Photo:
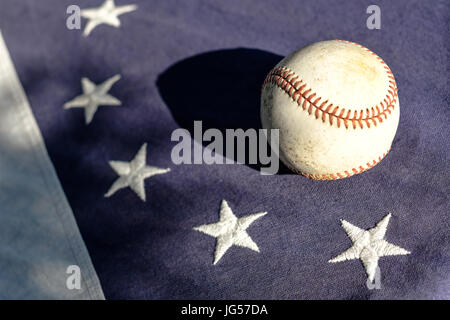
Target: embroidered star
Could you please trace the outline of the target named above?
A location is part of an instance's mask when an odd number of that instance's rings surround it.
[[[100,7],[96,8],[87,9],[81,10],[81,16],[89,20],[84,30],[83,35],[87,37],[97,25],[106,24],[118,28],[121,24],[118,16],[126,13],[131,12],[137,9],[136,5],[115,6],[114,0],[106,0]]]
[[[343,228],[353,243],[352,247],[351,247],[336,257],[327,262],[333,263],[355,259],[360,259],[362,262],[368,275],[370,281],[372,282],[374,279],[379,258],[384,256],[405,255],[410,254],[410,252],[400,247],[394,245],[384,240],[384,238],[391,215],[389,212],[374,228],[367,230],[361,229],[344,220],[341,220]]]
[[[212,224],[202,225],[193,229],[202,232],[213,237],[217,238],[214,261],[214,265],[218,262],[230,247],[234,245],[248,248],[259,253],[259,249],[257,245],[246,232],[246,229],[257,219],[267,214],[267,212],[257,213],[246,216],[238,219],[233,213],[226,200],[223,200],[221,204],[220,215],[219,222]]]
[[[164,169],[146,165],[146,151],[147,145],[145,142],[131,162],[115,161],[109,161],[110,165],[119,176],[119,177],[112,185],[109,190],[105,195],[105,197],[110,197],[117,191],[123,188],[130,187],[144,202],[146,200],[144,180],[152,176],[169,172],[170,168]]]
[[[121,105],[121,101],[107,93],[110,90],[114,83],[118,81],[121,77],[120,75],[116,75],[101,84],[97,85],[92,82],[86,78],[82,78],[81,82],[82,86],[83,94],[76,97],[72,100],[64,104],[64,109],[77,108],[84,108],[85,112],[85,121],[87,125],[91,122],[97,110],[100,105],[115,106]]]

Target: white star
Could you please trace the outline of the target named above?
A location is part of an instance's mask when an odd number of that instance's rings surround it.
[[[235,245],[248,248],[257,252],[259,252],[259,248],[246,232],[246,230],[250,225],[252,223],[259,218],[267,214],[267,212],[257,213],[246,216],[238,219],[233,213],[225,200],[223,200],[221,205],[219,222],[212,224],[204,225],[194,228],[194,230],[202,232],[213,237],[217,238],[215,253],[214,264],[216,264],[231,246]]]
[[[400,247],[394,245],[384,240],[384,238],[391,215],[389,212],[374,228],[367,230],[361,229],[344,220],[341,220],[343,228],[354,245],[336,257],[328,261],[328,262],[332,263],[355,259],[360,259],[362,262],[368,275],[370,281],[374,280],[379,258],[384,256],[405,255],[409,254],[410,252]]]
[[[119,176],[119,177],[112,185],[109,190],[105,195],[105,197],[109,197],[122,188],[130,187],[144,202],[146,200],[144,180],[152,176],[169,172],[170,168],[163,169],[146,165],[146,149],[147,145],[145,142],[131,162],[115,161],[109,161],[110,165]]]
[[[116,75],[101,84],[96,85],[87,78],[82,78],[81,82],[82,86],[83,94],[76,97],[72,100],[64,104],[64,109],[77,108],[85,108],[85,118],[86,124],[89,124],[92,120],[97,110],[100,105],[116,106],[121,105],[120,101],[107,93],[110,90],[114,83],[118,81],[121,77],[120,75]]]
[[[106,0],[100,7],[96,8],[87,9],[81,10],[81,16],[90,20],[86,25],[83,35],[87,37],[91,32],[94,28],[101,24],[106,24],[118,28],[121,23],[118,16],[125,13],[131,12],[137,9],[136,5],[115,6],[114,0]]]

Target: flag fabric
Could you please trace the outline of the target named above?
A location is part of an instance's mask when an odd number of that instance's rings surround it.
[[[1,0],[0,5],[0,26],[6,46],[0,46],[0,133],[0,283],[10,289],[0,292],[1,298],[58,298],[109,299],[450,299],[449,104],[449,4],[445,1],[377,1],[381,14],[380,30],[367,28],[369,3],[358,1],[268,1],[79,0],[75,1],[57,0]],[[400,123],[389,154],[377,165],[366,172],[334,181],[316,181],[293,173],[281,165],[276,175],[262,175],[258,164],[175,164],[172,152],[179,142],[171,140],[173,132],[181,127],[192,133],[191,148],[202,151],[209,142],[194,140],[194,121],[201,121],[203,132],[208,129],[260,129],[260,89],[268,72],[287,54],[312,42],[339,38],[360,43],[384,58],[396,77],[400,105]],[[83,279],[80,289],[67,289],[67,266],[78,265]],[[77,13],[81,19],[80,29],[76,28]]]
[[[12,63],[1,33],[0,34],[0,195],[0,299],[100,299],[104,298],[97,276],[76,224],[74,217],[47,152],[42,137]],[[73,273],[74,269],[83,270],[84,275],[76,280]]]

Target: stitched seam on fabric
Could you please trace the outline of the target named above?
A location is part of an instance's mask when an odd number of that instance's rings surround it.
[[[39,170],[41,172],[44,182],[47,187],[57,217],[63,229],[73,257],[78,261],[80,266],[92,265],[92,262],[89,262],[80,255],[80,247],[77,240],[73,241],[75,236],[73,232],[68,232],[65,219],[59,214],[66,209],[62,209],[61,198],[60,192],[53,187],[51,182],[52,178],[48,174],[45,168],[49,168],[45,162],[39,154],[35,147],[33,148],[33,152],[40,163]],[[99,295],[93,295],[92,290],[93,283],[92,282],[94,278],[90,270],[88,270],[89,274],[89,281],[85,278],[86,289],[91,299],[97,299]],[[10,85],[15,99],[18,104],[26,104],[14,89],[15,85],[12,83],[7,81]],[[28,123],[25,119],[30,112],[21,107],[18,113],[22,123]],[[33,126],[26,125],[26,131],[30,140],[36,142],[39,146],[41,142],[37,142],[33,135],[31,134],[30,130],[34,130]],[[46,149],[44,153],[48,156]],[[42,150],[41,146],[37,147]]]
[[[47,162],[42,156],[42,154],[51,162],[51,160],[45,147],[43,138],[38,128],[24,91],[10,57],[1,33],[0,34],[0,55],[9,66],[5,66],[3,62],[0,65],[6,74],[13,76],[14,80],[6,77],[4,78],[10,89],[16,102],[15,106],[18,110],[18,115],[21,121],[25,126],[29,141],[34,144],[33,153],[40,164],[39,169],[42,175],[44,182],[47,187],[56,214],[66,236],[73,257],[78,261],[80,266],[91,266],[88,271],[90,276],[85,277],[86,290],[91,299],[97,299],[104,296],[103,292],[93,288],[95,281],[100,285],[97,275],[92,273],[93,266],[89,256],[84,243],[79,247],[80,243],[74,232],[68,232],[65,219],[61,216],[60,212],[67,212],[62,208],[61,197],[66,198],[61,188],[53,188],[51,181],[55,179],[56,173],[51,165],[49,166]],[[80,233],[72,212],[70,212],[78,233]],[[38,137],[32,134],[31,130],[37,132]],[[40,154],[36,148],[39,148],[44,153]],[[77,254],[83,250],[87,254]],[[49,176],[47,169],[53,172]],[[31,123],[27,119],[31,116]],[[16,89],[20,89],[18,93]],[[97,292],[94,295],[93,291]]]
[[[398,96],[398,92],[395,80],[392,72],[383,60],[373,52],[367,48],[356,43],[344,40],[337,40],[356,45],[373,55],[379,60],[386,72],[389,80],[389,89],[385,96],[379,103],[374,106],[356,110],[335,105],[328,100],[321,101],[323,97],[319,97],[297,74],[289,68],[283,66],[272,69],[269,73],[264,82],[262,87],[270,83],[276,86],[288,94],[288,96],[310,115],[314,114],[316,119],[321,119],[323,123],[327,122],[327,115],[330,125],[335,125],[339,128],[343,124],[347,130],[350,126],[354,129],[375,126],[388,118],[397,101]]]
[[[337,173],[323,174],[308,174],[295,169],[290,166],[285,164],[289,169],[295,173],[300,174],[308,178],[315,180],[336,180],[344,178],[350,177],[356,174],[362,173],[372,168],[384,159],[387,154],[389,153],[390,149],[382,155],[377,158],[379,159],[373,160],[368,162],[364,165]]]

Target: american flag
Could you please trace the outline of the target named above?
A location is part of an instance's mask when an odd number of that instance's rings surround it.
[[[85,0],[0,0],[0,271],[0,299],[450,299],[449,86],[449,1],[376,1],[381,10],[381,30],[366,28],[368,2],[360,1],[266,1]],[[349,178],[332,181],[316,181],[293,173],[283,166],[276,175],[261,175],[258,164],[175,164],[170,156],[177,142],[171,139],[173,131],[182,127],[192,133],[194,121],[201,121],[204,129],[260,129],[260,91],[267,73],[287,54],[314,41],[344,39],[363,44],[383,57],[396,76],[401,109],[400,123],[390,153],[375,168]],[[373,248],[381,240],[392,250],[379,250],[368,259],[360,250]],[[192,148],[204,148],[206,144],[192,137]],[[348,254],[349,247],[359,251]],[[79,287],[75,275],[81,275]]]

